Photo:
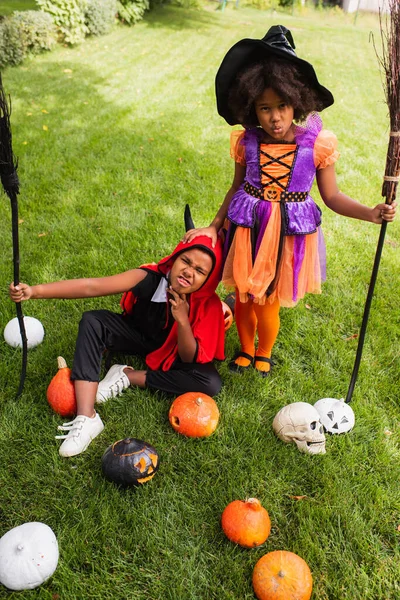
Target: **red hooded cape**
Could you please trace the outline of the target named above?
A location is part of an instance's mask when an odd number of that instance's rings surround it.
[[[193,334],[197,342],[198,348],[196,363],[207,363],[215,359],[224,360],[224,319],[221,301],[215,291],[221,277],[223,248],[222,241],[218,238],[215,248],[212,248],[211,239],[205,236],[200,236],[188,243],[180,242],[171,254],[163,259],[157,264],[141,265],[147,270],[152,270],[166,275],[169,271],[176,258],[180,253],[194,248],[203,249],[212,254],[214,264],[211,272],[207,279],[200,289],[190,294],[188,298],[189,306],[189,319]],[[175,321],[167,338],[161,347],[148,354],[146,358],[146,364],[150,369],[168,371],[178,356],[177,333],[177,324]],[[121,306],[126,314],[132,312],[136,300],[132,291],[127,291],[121,299]]]

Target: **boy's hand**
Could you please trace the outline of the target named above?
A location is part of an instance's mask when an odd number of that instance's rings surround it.
[[[16,287],[12,282],[9,287],[9,293],[10,297],[14,302],[18,303],[22,301],[27,300],[32,297],[32,288],[28,285],[23,283],[19,283]]]
[[[391,205],[385,203],[381,203],[376,206],[372,209],[372,221],[377,224],[381,224],[384,221],[391,222],[394,220],[396,213],[397,202],[394,201]]]
[[[217,240],[218,232],[215,226],[210,226],[204,228],[192,229],[186,232],[185,236],[183,238],[183,242],[186,243],[190,242],[197,237],[203,235],[211,238],[212,242],[212,247],[215,247]]]
[[[171,307],[171,312],[173,317],[178,324],[184,324],[188,322],[189,305],[186,299],[186,294],[179,295],[172,287],[168,287],[167,290]]]

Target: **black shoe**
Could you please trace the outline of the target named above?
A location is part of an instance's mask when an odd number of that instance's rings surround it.
[[[264,378],[268,377],[271,372],[272,368],[275,364],[270,358],[261,356],[255,356],[254,359],[254,366],[256,361],[269,363],[270,365],[270,370],[268,371],[262,371],[258,369],[255,366],[255,370],[259,373],[260,376]]]
[[[253,366],[254,357],[244,352],[238,352],[233,359],[229,364],[229,370],[233,372],[240,373],[241,373]],[[241,366],[235,363],[235,360],[240,357],[247,358],[250,362],[248,366]]]

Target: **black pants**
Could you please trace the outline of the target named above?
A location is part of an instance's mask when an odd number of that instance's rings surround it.
[[[85,311],[80,322],[72,370],[71,379],[98,382],[100,374],[102,358],[105,350],[126,354],[139,356],[143,358],[152,350],[146,340],[139,332],[129,325],[129,319],[120,314],[105,310]],[[222,384],[220,376],[212,363],[203,364],[193,363],[178,362],[168,371],[159,370],[155,371],[147,369],[146,382],[146,387],[177,395],[189,392],[199,392],[214,396],[220,391]]]

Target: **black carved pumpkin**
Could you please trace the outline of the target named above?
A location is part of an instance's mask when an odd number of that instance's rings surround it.
[[[155,448],[146,442],[135,438],[125,438],[114,443],[104,453],[102,459],[102,470],[106,479],[112,482],[122,485],[140,485],[153,478],[159,466],[159,457]]]

